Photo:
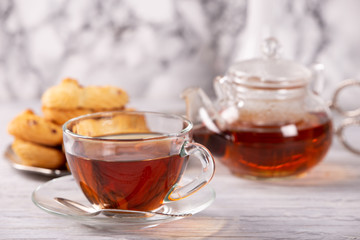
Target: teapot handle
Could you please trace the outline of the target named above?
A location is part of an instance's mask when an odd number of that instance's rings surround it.
[[[349,79],[342,81],[338,87],[336,89],[331,102],[330,107],[332,109],[333,109],[338,112],[342,115],[349,118],[344,119],[336,131],[336,134],[338,137],[343,146],[352,152],[360,155],[360,149],[355,147],[354,146],[349,140],[345,137],[344,130],[349,127],[359,127],[360,125],[360,119],[355,117],[360,116],[360,107],[357,108],[353,110],[346,110],[341,107],[340,108],[339,99],[340,93],[346,88],[352,86],[359,86],[360,88],[360,81],[355,79]]]
[[[353,117],[360,116],[360,107],[357,108],[353,110],[345,110],[339,106],[339,96],[341,91],[350,86],[359,86],[360,88],[360,81],[355,79],[348,79],[343,81],[342,81],[338,87],[337,87],[330,104],[330,108],[335,110],[344,116],[349,117]]]
[[[344,120],[336,131],[336,135],[337,135],[340,141],[343,145],[345,147],[352,152],[360,155],[360,149],[355,148],[352,144],[350,144],[348,140],[346,138],[343,131],[344,131],[345,128],[352,126],[360,126],[360,119],[352,118],[348,118]]]

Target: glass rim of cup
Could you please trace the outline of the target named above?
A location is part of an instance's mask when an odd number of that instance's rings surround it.
[[[148,111],[127,111],[120,110],[116,111],[106,111],[87,114],[76,117],[69,120],[64,123],[62,127],[63,133],[75,138],[79,138],[81,139],[88,140],[112,142],[119,142],[140,141],[150,141],[169,138],[174,137],[180,137],[190,132],[193,127],[193,123],[189,120],[183,116],[171,113],[167,113]],[[145,116],[147,114],[170,117],[176,119],[182,120],[187,125],[183,127],[181,131],[170,133],[162,133],[161,135],[144,138],[127,138],[115,139],[93,136],[87,136],[75,133],[67,127],[70,125],[70,124],[80,120],[89,119],[93,118],[97,116],[106,116],[104,115],[112,116],[117,114],[134,115],[139,115],[141,114]]]

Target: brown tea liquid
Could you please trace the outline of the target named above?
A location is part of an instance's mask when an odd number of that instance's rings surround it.
[[[99,208],[117,209],[138,210],[146,211],[156,209],[162,204],[164,199],[176,182],[178,182],[187,162],[187,158],[183,158],[178,155],[167,156],[162,158],[150,159],[146,159],[146,154],[135,151],[131,148],[127,154],[126,149],[122,149],[126,155],[130,153],[132,158],[138,158],[138,161],[134,161],[118,160],[119,156],[106,156],[105,160],[92,159],[75,156],[67,153],[67,159],[72,171],[73,176],[78,182],[85,195],[91,203]],[[157,148],[156,143],[150,151],[158,151],[161,147]],[[113,138],[112,136],[107,138]],[[102,151],[102,149],[97,150]]]
[[[311,168],[324,158],[331,144],[332,134],[332,126],[331,122],[325,114],[314,114],[306,115],[306,119],[296,124],[280,126],[270,126],[261,128],[254,126],[246,126],[242,123],[238,122],[230,127],[221,135],[210,132],[203,127],[194,131],[194,140],[208,147],[212,153],[228,166],[233,174],[245,177],[264,178],[283,177],[299,175]]]

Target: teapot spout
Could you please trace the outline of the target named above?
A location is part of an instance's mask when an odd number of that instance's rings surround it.
[[[185,100],[186,104],[186,114],[189,120],[193,122],[194,126],[199,126],[204,125],[211,131],[217,133],[221,133],[222,125],[223,127],[222,121],[223,122],[215,107],[209,98],[201,88],[189,88],[184,90],[181,97]]]

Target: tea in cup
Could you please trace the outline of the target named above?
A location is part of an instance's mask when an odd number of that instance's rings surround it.
[[[190,195],[204,186],[212,179],[214,172],[214,160],[210,152],[200,144],[192,142],[192,122],[180,116],[170,114],[146,112],[134,112],[116,111],[90,114],[69,120],[63,127],[64,146],[69,167],[74,178],[87,198],[96,209],[119,209],[145,211],[157,209],[164,203],[181,199]],[[179,185],[191,155],[197,156],[202,164],[202,174],[182,187]]]

